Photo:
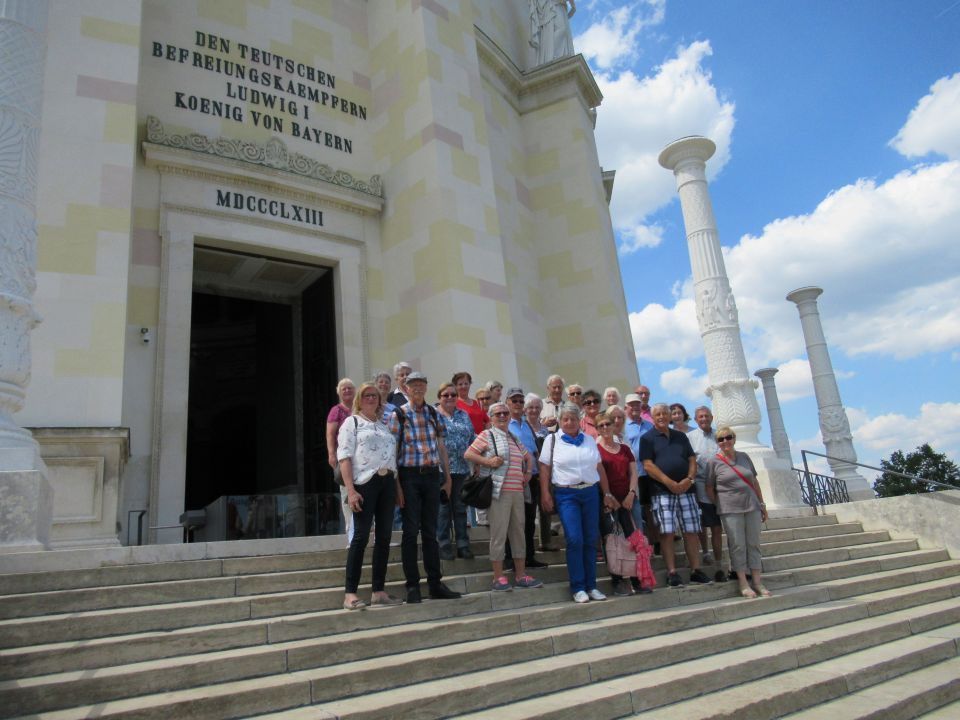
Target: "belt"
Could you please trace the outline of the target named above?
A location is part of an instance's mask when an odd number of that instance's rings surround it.
[[[426,474],[432,474],[440,471],[440,465],[419,465],[417,466],[402,466],[398,469],[401,471],[405,471],[409,473]]]
[[[557,488],[564,489],[576,489],[576,490],[589,488],[594,487],[597,483],[581,483],[574,485],[556,485]]]
[[[377,470],[376,475],[382,477],[386,476],[394,474],[393,473],[393,471],[387,468],[379,468],[381,469]]]

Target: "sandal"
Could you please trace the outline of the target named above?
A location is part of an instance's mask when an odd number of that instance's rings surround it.
[[[361,610],[367,608],[367,603],[358,598],[351,601],[344,600],[343,604],[343,608],[347,610]]]
[[[764,598],[768,598],[772,596],[772,594],[764,585],[760,585],[755,588],[755,593]]]
[[[754,599],[757,597],[757,593],[753,589],[749,587],[742,587],[740,591],[741,596],[748,599]]]
[[[403,600],[397,597],[387,594],[384,596],[375,596],[371,598],[370,605],[373,606],[397,606],[403,604]]]

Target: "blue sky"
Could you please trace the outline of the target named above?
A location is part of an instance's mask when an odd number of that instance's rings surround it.
[[[586,55],[604,94],[596,128],[602,166],[618,172],[611,206],[641,377],[657,400],[684,402],[690,408],[705,401],[706,369],[690,292],[690,265],[673,175],[656,164],[657,153],[671,140],[694,133],[712,137],[719,149],[708,165],[711,192],[751,371],[764,366],[780,367],[777,382],[787,430],[798,460],[800,447],[822,452],[813,391],[796,307],[784,300],[786,293],[805,284],[824,287],[820,310],[860,461],[876,464],[896,449],[910,450],[925,441],[960,463],[960,91],[960,0],[826,0],[786,1],[705,0],[580,0],[572,22],[576,50]],[[765,415],[761,438],[770,439]]]

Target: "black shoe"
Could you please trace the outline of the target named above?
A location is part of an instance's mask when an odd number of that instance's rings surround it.
[[[718,570],[715,575],[714,580],[719,583],[726,582],[727,578],[726,574],[721,570]]]
[[[442,560],[451,561],[455,559],[454,551],[449,547],[444,547],[439,549],[439,555]]]
[[[728,579],[735,582],[738,578],[736,571],[730,570],[728,575]],[[746,574],[746,579],[748,583],[752,582],[752,575],[749,573]]]
[[[637,594],[652,594],[654,589],[650,588],[642,587],[640,588],[635,590],[636,595]]]
[[[673,587],[683,587],[683,583],[678,573],[674,572],[668,574],[667,578],[667,582],[668,586]]]
[[[613,583],[613,595],[623,597],[630,596],[632,593],[630,586],[625,580],[620,580]]]
[[[406,601],[409,604],[418,604],[422,602],[421,592],[418,586],[412,588],[408,588],[407,592]]]
[[[457,554],[458,557],[464,559],[474,559],[475,555],[469,547],[458,549]]]
[[[429,597],[432,599],[458,599],[462,597],[461,593],[450,590],[445,584],[439,583],[438,585],[430,588]]]
[[[690,577],[690,583],[698,584],[703,585],[707,585],[712,584],[713,581],[704,573],[699,569],[698,569],[691,572]]]
[[[503,562],[503,570],[515,570],[513,559],[511,558],[506,558]]]
[[[526,561],[526,568],[544,568],[548,567],[548,563],[543,562],[536,559],[532,558]]]
[[[661,555],[661,547],[659,542],[657,542],[653,544],[653,554],[656,555]]]

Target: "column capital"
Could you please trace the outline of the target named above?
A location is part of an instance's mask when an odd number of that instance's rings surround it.
[[[816,286],[805,286],[792,291],[786,296],[787,300],[796,304],[799,306],[805,304],[816,301],[819,296],[823,293],[823,289]]]
[[[778,368],[767,368],[758,369],[753,374],[758,377],[762,380],[772,379],[778,372]]]
[[[707,160],[713,156],[716,150],[716,145],[712,140],[701,136],[690,136],[674,141],[665,147],[658,157],[658,161],[661,166],[675,172],[684,163],[692,163],[704,166]]]

